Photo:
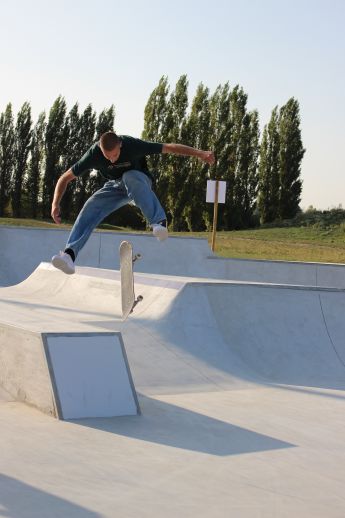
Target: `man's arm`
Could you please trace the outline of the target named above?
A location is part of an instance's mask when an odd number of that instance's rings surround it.
[[[170,153],[179,155],[196,157],[210,165],[214,164],[215,160],[214,153],[211,151],[207,151],[199,150],[195,148],[180,144],[172,143],[163,143],[162,153]]]
[[[70,169],[62,175],[59,179],[55,187],[54,196],[52,204],[51,215],[55,223],[60,224],[61,222],[60,207],[60,203],[63,196],[66,190],[68,184],[76,178],[71,169]]]

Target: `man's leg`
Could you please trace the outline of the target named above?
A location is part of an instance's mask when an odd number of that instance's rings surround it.
[[[123,174],[122,181],[127,191],[129,197],[141,211],[152,228],[154,233],[159,240],[163,240],[167,238],[168,235],[166,227],[166,214],[154,192],[152,190],[151,185],[152,183],[149,177],[141,171],[132,170]]]
[[[78,216],[75,222],[67,242],[66,247],[72,249],[76,257],[89,238],[92,232],[102,220],[110,214],[126,204],[130,201],[126,191],[121,184],[121,182],[115,181],[109,181],[99,190],[88,199]]]
[[[89,238],[92,232],[101,221],[112,212],[116,210],[130,202],[127,192],[121,181],[109,181],[99,190],[90,197],[83,207],[76,220],[70,234],[66,245],[65,252],[72,258],[70,263],[65,253],[53,257],[52,262],[57,268],[61,269],[66,273],[74,273],[74,268],[73,263],[78,254]],[[67,266],[64,265],[67,258]]]

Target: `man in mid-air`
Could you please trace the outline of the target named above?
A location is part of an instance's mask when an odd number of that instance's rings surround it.
[[[93,170],[99,171],[108,181],[87,200],[76,220],[70,234],[64,251],[52,257],[52,264],[67,274],[73,274],[75,270],[75,261],[79,252],[85,244],[93,231],[110,213],[129,203],[134,204],[140,209],[158,240],[163,242],[168,236],[166,214],[152,188],[152,176],[147,167],[145,156],[164,153],[196,157],[212,166],[215,160],[213,151],[204,151],[181,144],[150,142],[128,136],[122,136],[110,131],[103,134],[98,142],[92,145],[82,158],[60,177],[56,185],[51,211],[51,215],[56,224],[61,224],[60,203],[68,184],[80,176]]]

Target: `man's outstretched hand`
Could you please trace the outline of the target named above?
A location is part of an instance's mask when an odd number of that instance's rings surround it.
[[[53,206],[52,209],[51,214],[52,218],[56,224],[61,224],[60,206]]]
[[[209,164],[209,165],[213,165],[215,163],[215,159],[214,152],[212,151],[202,151],[202,154],[200,154],[199,158],[203,161]]]

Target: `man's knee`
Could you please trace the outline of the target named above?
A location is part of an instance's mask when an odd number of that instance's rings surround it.
[[[123,174],[122,179],[125,184],[125,185],[138,184],[142,184],[149,185],[149,178],[143,172],[135,170],[130,170],[132,171],[128,171]]]

